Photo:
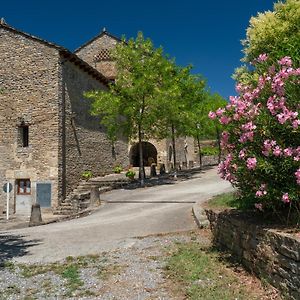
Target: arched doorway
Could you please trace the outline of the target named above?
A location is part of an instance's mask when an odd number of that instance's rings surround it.
[[[151,166],[151,162],[157,164],[157,152],[156,147],[152,144],[148,142],[142,142],[143,152],[143,156],[144,166]],[[129,154],[130,164],[134,167],[139,167],[139,143],[135,143],[131,148]]]

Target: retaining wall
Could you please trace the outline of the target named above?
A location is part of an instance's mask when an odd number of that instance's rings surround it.
[[[256,274],[259,278],[264,279],[271,283],[274,287],[278,288],[287,299],[300,300],[300,236],[279,232],[273,229],[264,228],[262,225],[256,225],[248,218],[246,214],[242,214],[234,210],[231,211],[217,212],[210,210],[205,210],[210,223],[214,239],[214,244],[219,247],[229,250],[247,269]]]

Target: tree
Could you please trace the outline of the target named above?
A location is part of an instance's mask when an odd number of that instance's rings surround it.
[[[202,166],[202,162],[201,147],[200,139],[204,137],[209,138],[215,138],[217,142],[218,146],[218,159],[220,163],[221,157],[221,124],[209,118],[208,115],[211,111],[214,111],[218,108],[223,107],[227,104],[226,100],[216,93],[212,94],[207,91],[200,93],[194,96],[200,98],[200,101],[196,101],[192,108],[190,114],[190,118],[191,122],[188,129],[188,135],[194,137],[197,141],[198,150],[200,167]]]
[[[177,167],[176,156],[176,137],[188,136],[191,131],[189,127],[193,126],[192,119],[192,114],[196,105],[203,100],[202,94],[204,94],[205,82],[200,75],[190,75],[191,66],[183,68],[175,65],[174,62],[170,62],[170,71],[164,84],[164,86],[161,91],[161,97],[160,101],[161,105],[161,114],[160,118],[163,120],[164,126],[164,130],[160,132],[163,138],[171,138],[173,151],[173,161],[175,172],[175,178],[176,176]]]
[[[289,56],[293,60],[293,64],[296,68],[300,66],[300,11],[300,0],[287,0],[284,2],[279,2],[274,4],[274,11],[268,11],[263,13],[259,13],[258,16],[250,18],[250,24],[247,30],[246,39],[242,41],[244,55],[243,61],[248,64],[253,64],[255,68],[245,65],[237,69],[233,77],[240,82],[253,84],[258,78],[257,70],[255,67],[256,61],[259,55],[266,54],[268,55],[268,63],[270,66],[275,63],[284,56]]]
[[[169,73],[171,67],[170,63],[164,55],[162,48],[155,49],[150,39],[144,39],[143,35],[140,31],[136,39],[129,39],[125,44],[125,40],[117,45],[112,55],[116,63],[118,74],[115,83],[111,84],[109,92],[103,91],[93,91],[86,93],[86,97],[92,100],[92,114],[102,116],[101,122],[106,126],[108,134],[111,140],[115,140],[117,135],[120,131],[124,135],[130,139],[138,140],[139,146],[139,154],[141,185],[144,186],[144,169],[142,141],[152,137],[159,137],[159,133],[162,126],[159,115],[161,105],[159,102],[162,87],[166,77]]]

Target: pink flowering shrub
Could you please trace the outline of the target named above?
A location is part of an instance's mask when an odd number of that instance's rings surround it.
[[[225,159],[219,166],[221,177],[231,182],[234,186],[238,187],[244,207],[254,207],[259,210],[266,211],[278,211],[288,207],[300,211],[300,68],[294,68],[292,61],[289,57],[284,57],[271,67],[267,54],[262,54],[254,61],[255,67],[260,75],[257,81],[250,86],[238,84],[236,88],[239,96],[231,97],[226,109],[220,109],[209,114],[210,118],[218,120],[224,127],[221,145],[227,155]]]

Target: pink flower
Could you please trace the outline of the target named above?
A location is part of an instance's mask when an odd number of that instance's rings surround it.
[[[228,124],[231,120],[232,119],[226,116],[221,116],[220,120],[219,121],[220,123],[224,125]]]
[[[290,147],[283,150],[283,152],[285,157],[289,157],[292,156],[293,152],[292,148]]]
[[[285,203],[290,203],[290,201],[288,193],[285,193],[282,197],[282,201]]]
[[[290,57],[286,56],[284,57],[278,61],[279,64],[284,66],[291,67],[292,65],[292,61]]]
[[[219,108],[218,110],[217,108],[216,114],[219,118],[220,117],[224,114],[225,110],[224,108]]]
[[[240,149],[239,156],[239,158],[242,159],[244,159],[246,155],[246,150],[244,147],[241,151]]]
[[[211,119],[215,119],[216,118],[216,114],[214,112],[210,111],[208,115],[209,118]]]
[[[256,197],[262,197],[263,196],[263,192],[259,190],[256,192]]]
[[[254,205],[256,209],[261,210],[259,211],[263,211],[263,207],[262,203],[255,203],[255,205]]]
[[[251,157],[253,158],[248,158],[247,161],[247,168],[250,170],[254,170],[256,168],[257,160],[255,157]]]
[[[293,121],[292,124],[293,128],[296,129],[300,126],[300,120],[298,119],[297,119]]]
[[[297,180],[297,184],[300,185],[300,168],[295,172],[296,180]]]
[[[282,151],[280,147],[278,146],[276,146],[273,150],[273,154],[278,157],[279,156],[283,155],[282,154]]]
[[[265,53],[261,54],[260,54],[257,59],[258,62],[263,62],[267,60],[268,59],[268,55]]]
[[[259,189],[256,193],[256,197],[261,197],[267,194],[267,191],[265,190],[266,186],[266,184],[261,184],[261,185]]]

